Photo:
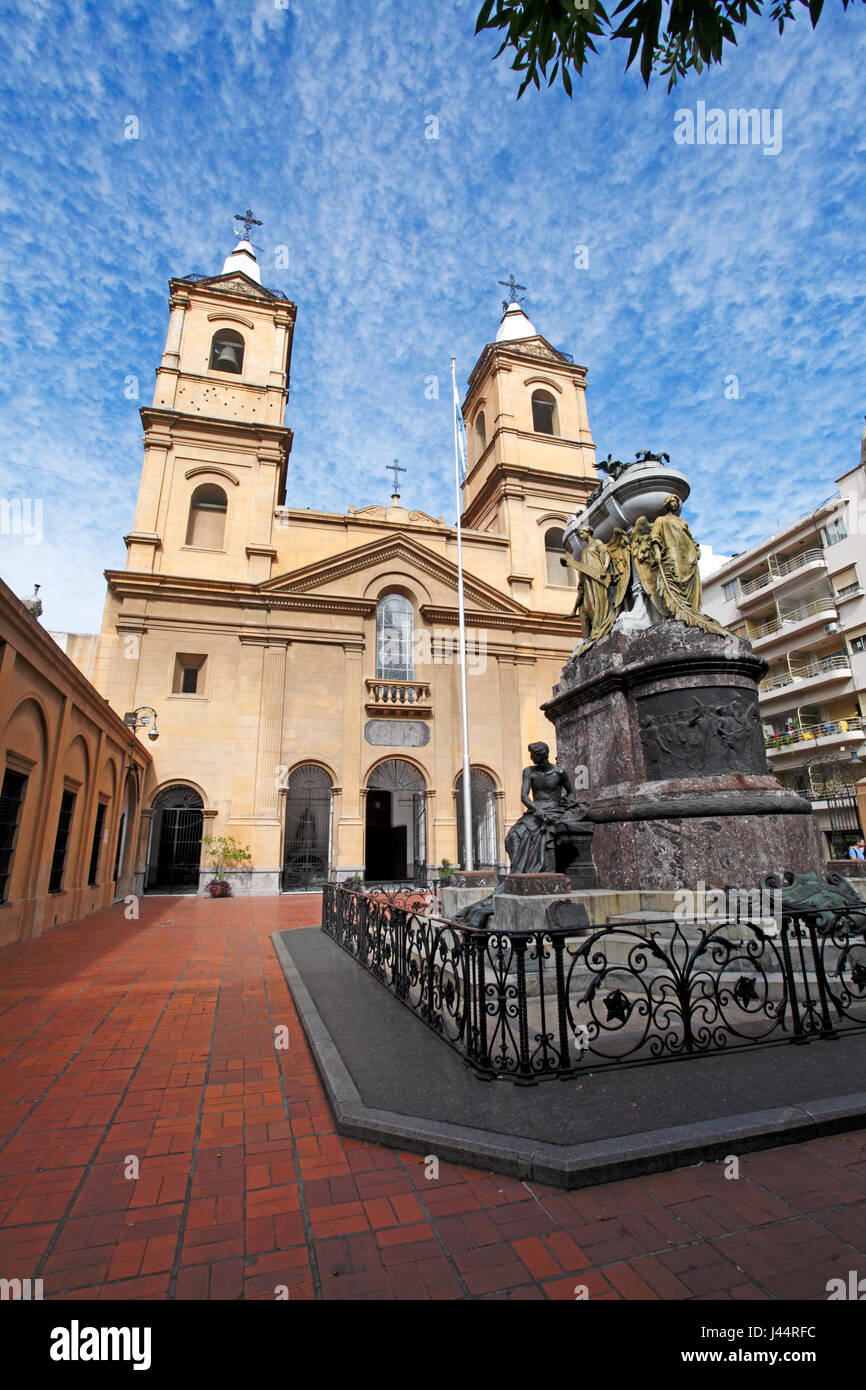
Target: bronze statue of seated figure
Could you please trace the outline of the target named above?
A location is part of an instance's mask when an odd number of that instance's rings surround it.
[[[589,804],[578,801],[568,772],[550,761],[548,744],[537,742],[528,746],[532,762],[523,772],[521,798],[526,813],[511,827],[504,840],[510,863],[510,874],[537,874],[566,873],[573,891],[598,886],[591,851],[593,826],[584,819]],[[495,898],[504,891],[507,880],[503,879],[495,892],[457,912],[453,921],[475,927],[489,927],[495,908]]]
[[[537,741],[528,747],[533,762],[522,773],[521,803],[527,808],[524,815],[512,826],[505,839],[511,873],[549,873],[558,871],[557,846],[564,841],[571,841],[575,822],[582,820],[588,805],[577,800],[570,777],[564,769],[550,762],[548,744]]]

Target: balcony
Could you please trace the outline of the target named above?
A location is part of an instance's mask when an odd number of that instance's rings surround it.
[[[850,680],[852,675],[849,655],[840,653],[798,666],[792,664],[791,671],[763,680],[759,686],[759,699],[763,709],[769,703],[779,699],[780,693],[784,693],[786,702],[790,703],[790,693],[796,691],[799,699],[800,692],[812,692],[823,686]]]
[[[765,597],[766,591],[779,589],[791,581],[810,574],[825,573],[827,568],[824,552],[821,548],[808,550],[788,560],[779,562],[770,557],[767,571],[751,580],[740,584],[737,601],[741,609],[751,606],[754,600],[760,601]]]
[[[382,678],[371,679],[365,681],[367,692],[365,706],[368,714],[391,718],[429,718],[432,714],[430,686],[425,682],[389,680]]]
[[[848,745],[858,747],[866,736],[866,719],[852,716],[846,719],[828,720],[818,724],[799,726],[786,733],[765,737],[768,756],[773,760],[795,753],[801,756],[806,751],[819,753],[825,749],[829,751]]]
[[[816,627],[839,622],[839,616],[832,596],[822,597],[788,611],[751,629],[747,626],[747,634],[755,650],[764,653],[776,646],[781,650],[794,645],[797,639],[809,633]]]

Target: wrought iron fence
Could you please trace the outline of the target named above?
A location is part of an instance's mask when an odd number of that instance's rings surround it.
[[[411,904],[328,883],[323,889],[323,930],[449,1044],[484,1078],[504,1077],[525,1084],[588,1070],[704,1055],[738,1047],[834,1038],[843,1030],[866,1030],[866,911],[783,914],[780,920],[739,917],[714,924],[676,921],[619,923],[590,929],[560,928],[510,933],[476,929],[423,914]]]

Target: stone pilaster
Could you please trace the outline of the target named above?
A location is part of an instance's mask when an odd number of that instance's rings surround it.
[[[279,812],[278,770],[280,766],[287,642],[268,643],[263,652],[256,773],[255,812],[257,817],[277,819]]]
[[[362,673],[363,643],[344,644],[345,661],[344,666],[342,794],[339,807],[335,804],[334,810],[337,833],[335,850],[336,868],[350,867],[355,868],[364,863],[363,828],[363,802],[361,785],[363,688]]]

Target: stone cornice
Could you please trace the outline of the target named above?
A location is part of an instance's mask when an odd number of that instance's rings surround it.
[[[499,498],[508,495],[523,496],[529,491],[562,500],[562,504],[576,511],[577,507],[596,485],[597,479],[593,476],[562,474],[511,463],[504,462],[495,465],[472,501],[466,508],[464,515],[470,525],[472,519]]]
[[[72,696],[96,726],[104,729],[129,752],[131,746],[130,731],[108,701],[84,675],[0,578],[0,641],[7,642],[18,657],[51,683],[65,701]],[[139,765],[146,768],[153,761],[147,749],[136,742],[134,754]]]
[[[146,434],[167,432],[170,440],[179,434],[195,434],[216,433],[225,435],[242,436],[275,446],[287,455],[291,448],[294,433],[287,426],[219,418],[149,406],[140,408],[140,415]]]
[[[525,616],[515,617],[504,614],[492,614],[486,610],[480,611],[467,610],[465,616],[466,628],[496,629],[530,633],[542,632],[554,636],[562,636],[569,639],[569,655],[581,635],[574,619],[566,619],[561,615],[535,612],[525,609]],[[456,627],[458,622],[458,609],[456,603],[453,608],[436,605],[422,605],[420,609],[421,616],[427,621]]]
[[[370,600],[328,595],[294,594],[277,594],[247,582],[234,580],[224,581],[137,571],[107,571],[105,576],[112,592],[121,599],[137,599],[151,602],[196,603],[212,606],[231,607],[265,611],[275,609],[345,614],[349,616],[368,617],[375,611],[375,604]]]

